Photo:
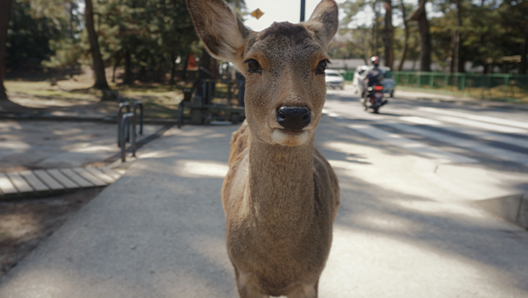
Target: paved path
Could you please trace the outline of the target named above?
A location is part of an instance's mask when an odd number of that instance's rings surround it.
[[[114,182],[121,174],[120,170],[115,171],[104,166],[119,158],[120,150],[117,146],[117,124],[98,122],[32,121],[20,120],[2,120],[0,126],[0,200],[7,199],[55,194],[74,189],[107,185]],[[166,129],[159,125],[144,125],[144,135],[138,135],[138,144],[147,143],[159,131]]]
[[[15,120],[1,120],[0,125],[0,172],[8,172],[29,169],[47,169],[83,167],[101,162],[119,153],[121,149],[117,148],[117,125],[114,123],[92,122],[35,121]],[[159,130],[163,126],[157,125],[144,125],[144,136],[138,136],[138,142]]]
[[[63,298],[124,297],[236,297],[233,272],[225,251],[224,217],[220,200],[220,190],[227,167],[230,135],[236,126],[211,126],[207,127],[186,127],[182,130],[171,129],[161,138],[146,146],[138,153],[139,157],[122,177],[106,189],[0,281],[0,298],[45,297]],[[486,297],[528,297],[528,234],[518,227],[479,210],[462,197],[426,179],[417,173],[417,166],[428,157],[408,157],[396,148],[388,147],[346,127],[336,125],[326,115],[321,121],[316,140],[317,145],[329,160],[339,177],[342,201],[334,229],[334,242],[328,263],[320,282],[320,297],[344,298],[355,297]]]

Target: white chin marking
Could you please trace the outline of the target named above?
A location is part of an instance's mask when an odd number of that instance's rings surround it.
[[[309,136],[309,132],[307,131],[302,131],[301,133],[295,134],[289,134],[284,132],[280,129],[274,129],[273,134],[272,132],[271,138],[272,142],[278,144],[286,146],[298,146],[303,144],[308,140]]]

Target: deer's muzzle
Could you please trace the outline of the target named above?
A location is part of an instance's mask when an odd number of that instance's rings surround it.
[[[305,107],[289,107],[283,106],[277,109],[276,118],[279,124],[284,127],[284,129],[292,131],[297,131],[301,130],[308,125],[311,121],[311,114],[309,109]]]

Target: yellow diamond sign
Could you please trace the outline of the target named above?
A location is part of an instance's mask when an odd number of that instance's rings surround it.
[[[257,19],[257,20],[261,18],[264,13],[259,9],[257,9],[250,14]]]

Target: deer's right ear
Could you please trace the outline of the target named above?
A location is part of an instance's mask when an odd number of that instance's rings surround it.
[[[186,0],[188,8],[192,17],[197,32],[209,53],[215,58],[229,61],[233,63],[238,67],[242,66],[243,53],[246,40],[250,32],[242,23],[238,18],[233,10],[222,0]]]
[[[314,11],[308,22],[305,23],[308,28],[314,32],[316,37],[325,50],[328,48],[328,45],[337,31],[339,22],[338,17],[338,8],[337,3],[333,0],[322,0],[318,5]]]

